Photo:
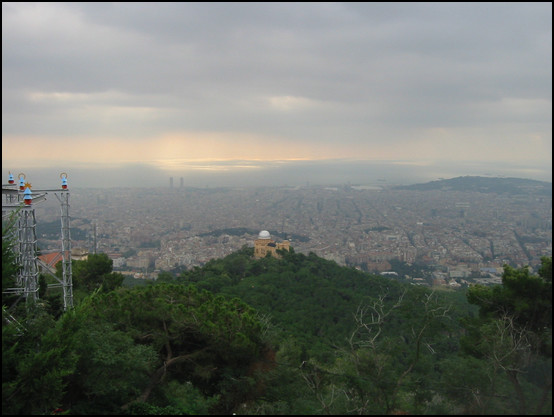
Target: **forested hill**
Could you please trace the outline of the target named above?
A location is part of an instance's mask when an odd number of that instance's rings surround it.
[[[252,415],[441,414],[552,414],[552,258],[544,258],[538,276],[531,276],[528,269],[505,268],[502,286],[436,291],[347,268],[312,254],[279,251],[282,258],[253,259],[253,248],[246,248],[176,276],[167,273],[147,285],[120,287],[123,277],[113,272],[107,254],[91,254],[86,261],[73,261],[75,308],[60,313],[50,301],[61,292],[46,294],[38,304],[8,310],[9,293],[3,294],[2,359],[2,414],[136,415],[247,414]],[[9,288],[17,277],[16,257],[3,243],[3,288]]]
[[[232,298],[239,298],[255,309],[265,324],[264,334],[276,351],[275,370],[267,375],[273,383],[257,401],[257,409],[269,414],[472,414],[551,413],[551,258],[545,260],[539,277],[531,277],[527,270],[505,269],[506,287],[489,288],[477,286],[466,290],[447,290],[437,291],[344,267],[315,255],[281,251],[282,259],[272,258],[252,259],[253,249],[245,248],[222,259],[212,260],[203,267],[184,272],[177,280]],[[522,338],[534,341],[522,349]],[[519,331],[532,328],[541,329],[524,334]],[[299,385],[298,376],[306,383]],[[512,320],[522,320],[518,325]]]
[[[399,334],[408,321],[400,318],[402,314],[415,320],[422,311],[420,298],[429,290],[398,282],[393,279],[368,274],[352,268],[343,267],[332,261],[323,259],[312,253],[308,255],[283,251],[283,259],[268,257],[258,260],[252,259],[252,248],[244,248],[224,258],[211,260],[203,267],[184,272],[177,280],[212,292],[239,298],[270,319],[278,332],[295,337],[308,355],[329,361],[335,347],[344,345],[356,326],[355,317],[358,307],[369,305],[382,298],[384,308],[388,308],[403,297],[403,307],[398,310],[386,332]],[[464,292],[437,294],[437,300],[450,305],[456,304],[456,315],[463,315],[476,308],[467,303]],[[448,324],[456,326],[455,320]]]
[[[394,189],[423,191],[434,190],[457,191],[474,191],[484,193],[495,193],[500,194],[523,195],[552,196],[552,183],[527,179],[471,176],[465,176],[448,179],[444,179],[433,181],[426,183],[394,187]]]
[[[13,326],[11,318],[3,322],[3,413],[28,415],[65,413],[74,414],[283,414],[287,415],[346,414],[357,408],[361,414],[387,414],[400,407],[416,414],[426,409],[424,403],[400,405],[400,400],[414,391],[412,384],[428,396],[436,389],[428,383],[440,379],[435,370],[438,360],[458,354],[459,320],[470,306],[461,292],[457,300],[449,296],[456,293],[431,294],[428,290],[341,266],[312,254],[306,255],[281,250],[282,260],[271,257],[253,259],[253,248],[245,247],[239,251],[183,273],[178,277],[168,276],[148,285],[118,288],[106,254],[97,254],[73,263],[75,293],[90,295],[76,298],[76,309],[62,314],[56,321],[49,314],[47,301],[38,316],[18,317],[21,326]],[[322,401],[335,396],[335,391],[347,393],[322,409]],[[407,374],[416,375],[416,380],[405,385]],[[419,354],[423,342],[427,348]]]

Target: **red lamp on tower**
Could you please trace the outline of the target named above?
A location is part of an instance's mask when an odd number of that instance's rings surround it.
[[[62,180],[61,185],[62,189],[66,190],[68,186],[67,181],[67,174],[63,173],[59,175],[60,176]]]
[[[32,193],[29,187],[27,187],[24,192],[24,204],[28,206],[30,206],[32,203]]]

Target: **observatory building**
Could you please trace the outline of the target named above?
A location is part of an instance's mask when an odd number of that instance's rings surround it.
[[[254,257],[257,259],[265,257],[268,253],[277,258],[281,258],[277,251],[283,249],[289,251],[290,244],[288,240],[278,243],[271,239],[270,233],[266,230],[262,230],[259,234],[257,239],[254,242]]]

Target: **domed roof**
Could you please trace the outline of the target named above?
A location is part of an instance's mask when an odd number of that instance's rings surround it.
[[[269,239],[271,238],[270,233],[266,230],[262,230],[259,234],[258,238],[261,239]]]

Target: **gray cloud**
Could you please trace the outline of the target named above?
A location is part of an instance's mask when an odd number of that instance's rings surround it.
[[[521,147],[530,134],[551,140],[552,60],[552,3],[130,3],[2,3],[3,135],[110,136],[125,139],[152,137],[167,131],[229,131],[278,136],[318,143],[344,142],[345,146],[368,142],[377,146],[424,136],[426,129],[478,129],[493,143],[502,144],[508,131],[521,136]],[[69,97],[48,95],[54,93],[67,93]],[[548,146],[537,151],[545,155]]]

